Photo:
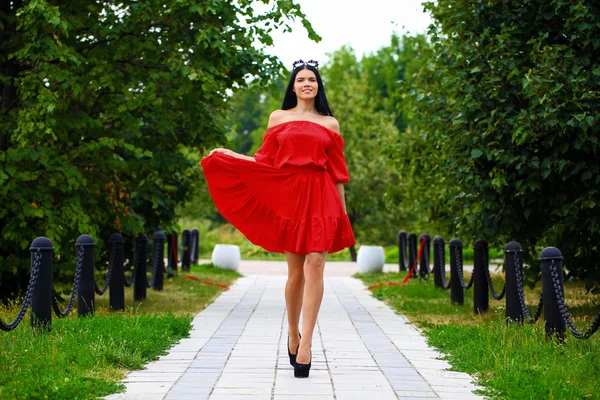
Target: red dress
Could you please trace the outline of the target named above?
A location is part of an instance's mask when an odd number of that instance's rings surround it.
[[[267,251],[281,253],[286,251],[297,254],[306,254],[310,252],[337,252],[354,244],[355,240],[348,217],[344,212],[335,184],[349,182],[349,176],[343,152],[344,142],[339,134],[317,123],[309,121],[289,121],[272,127],[266,131],[262,145],[254,156],[256,162],[232,157],[221,153],[216,153],[203,159],[202,165],[210,193],[219,212],[254,244],[262,247]]]

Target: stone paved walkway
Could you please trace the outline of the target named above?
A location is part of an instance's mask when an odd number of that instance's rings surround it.
[[[171,349],[169,354],[149,364],[145,370],[131,372],[126,379],[126,392],[106,397],[111,400],[122,399],[166,400],[201,399],[220,400],[335,399],[340,400],[361,399],[470,399],[483,398],[472,393],[476,389],[471,376],[446,370],[451,366],[436,351],[429,347],[420,332],[382,302],[373,298],[360,281],[349,277],[326,277],[324,298],[313,340],[313,360],[309,379],[295,379],[287,353],[287,326],[283,294],[286,278],[282,276],[247,276],[237,280],[233,286],[194,318],[191,334]]]

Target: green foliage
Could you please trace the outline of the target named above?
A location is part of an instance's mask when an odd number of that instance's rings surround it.
[[[296,4],[282,0],[264,1],[265,12],[259,14],[247,0],[237,2],[196,0],[125,2],[110,6],[104,2],[26,0],[1,3],[0,15],[0,198],[0,298],[18,290],[8,278],[20,270],[26,276],[29,243],[37,236],[48,236],[53,242],[57,253],[70,248],[77,236],[84,233],[92,235],[100,246],[112,232],[119,231],[129,238],[141,232],[175,229],[175,208],[186,200],[201,176],[198,151],[225,141],[227,91],[245,86],[248,78],[265,83],[282,69],[279,61],[262,50],[262,44],[271,44],[270,31],[279,27],[286,29],[290,20],[300,18],[312,39],[319,39]]]
[[[537,268],[536,259],[542,246],[552,245],[561,248],[571,275],[588,280],[588,286],[600,280],[600,223],[597,200],[600,195],[599,127],[595,122],[598,105],[600,76],[600,7],[595,3],[583,0],[531,0],[520,2],[491,1],[481,2],[441,0],[424,4],[435,20],[429,31],[431,46],[423,48],[420,55],[422,67],[406,96],[406,110],[411,128],[396,147],[400,154],[416,154],[415,160],[405,157],[397,163],[404,168],[410,167],[409,190],[422,196],[409,200],[417,212],[430,211],[428,223],[439,231],[476,239],[485,239],[493,245],[502,246],[510,240],[517,240],[524,246],[531,264]]]

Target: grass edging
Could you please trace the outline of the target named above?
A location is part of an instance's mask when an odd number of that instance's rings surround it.
[[[52,332],[34,334],[30,329],[27,316],[13,332],[0,332],[0,399],[94,399],[124,390],[124,386],[118,382],[130,371],[143,368],[145,364],[167,353],[169,348],[182,338],[189,336],[193,315],[208,305],[222,292],[221,288],[189,280],[181,274],[166,281],[164,291],[158,292],[148,289],[146,301],[132,303],[132,288],[126,289],[126,312],[113,313],[108,311],[108,295],[96,298],[97,309],[94,316],[78,319],[76,310],[66,319],[53,318]],[[203,280],[229,285],[241,275],[234,271],[222,270],[209,265],[193,266],[190,275]],[[5,320],[12,320],[18,309],[14,307],[0,309],[0,316]]]
[[[406,317],[423,331],[429,344],[446,355],[445,359],[450,362],[454,370],[468,373],[478,378],[478,383],[484,387],[482,394],[494,399],[541,399],[592,398],[600,395],[600,362],[600,335],[597,333],[587,340],[574,339],[568,332],[565,344],[559,344],[545,336],[543,317],[535,324],[518,325],[513,323],[506,325],[504,314],[505,300],[495,301],[490,298],[490,312],[483,315],[473,315],[472,289],[465,292],[465,306],[459,306],[450,304],[450,292],[435,287],[430,279],[426,281],[411,280],[404,286],[389,286],[372,289],[372,294]],[[569,283],[565,289],[566,300],[579,328],[584,330],[599,310],[597,296],[583,295],[585,291],[583,283]],[[366,286],[393,281],[398,282],[405,277],[406,273],[355,274]],[[540,293],[539,288],[526,291],[526,298],[532,316]],[[503,277],[493,276],[495,288],[502,288]]]

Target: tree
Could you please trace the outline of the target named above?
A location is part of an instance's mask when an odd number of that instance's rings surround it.
[[[2,2],[0,8],[0,165],[0,233],[0,298],[16,292],[15,281],[8,280],[17,271],[26,279],[28,246],[35,236],[47,236],[53,240],[56,252],[68,252],[78,234],[91,234],[99,245],[115,230],[129,237],[160,229],[169,231],[175,228],[174,211],[189,195],[200,175],[198,151],[224,141],[227,91],[245,86],[248,79],[266,81],[283,68],[277,59],[264,53],[263,44],[271,44],[270,31],[279,27],[286,29],[289,19],[300,18],[313,39],[318,39],[297,4],[282,0],[264,0],[268,10],[262,13],[255,11],[251,1],[160,0],[111,2],[74,0],[17,0]]]
[[[466,237],[484,239],[500,246],[513,239],[522,242],[532,264],[541,246],[553,245],[561,248],[570,273],[591,283],[600,281],[599,216],[599,126],[597,120],[600,50],[600,4],[583,0],[486,1],[482,2],[441,0],[425,4],[435,21],[430,30],[432,49],[423,53],[422,69],[407,100],[410,104],[414,134],[423,138],[420,150],[428,152],[429,163],[436,165],[436,171],[426,170],[422,181],[444,176],[445,193],[437,191],[428,194],[450,211],[440,223],[451,225]]]
[[[394,117],[383,110],[376,110],[376,104],[379,99],[370,95],[368,77],[363,65],[357,59],[352,48],[344,47],[330,55],[329,62],[321,69],[328,97],[333,109],[335,117],[340,121],[341,134],[345,142],[345,154],[350,174],[350,182],[345,185],[348,215],[358,242],[364,244],[386,244],[393,243],[397,229],[403,216],[398,211],[398,203],[391,200],[389,193],[393,186],[398,184],[398,174],[389,164],[389,153],[386,149],[386,143],[399,134],[394,124]],[[352,260],[356,260],[356,251],[351,248]]]

